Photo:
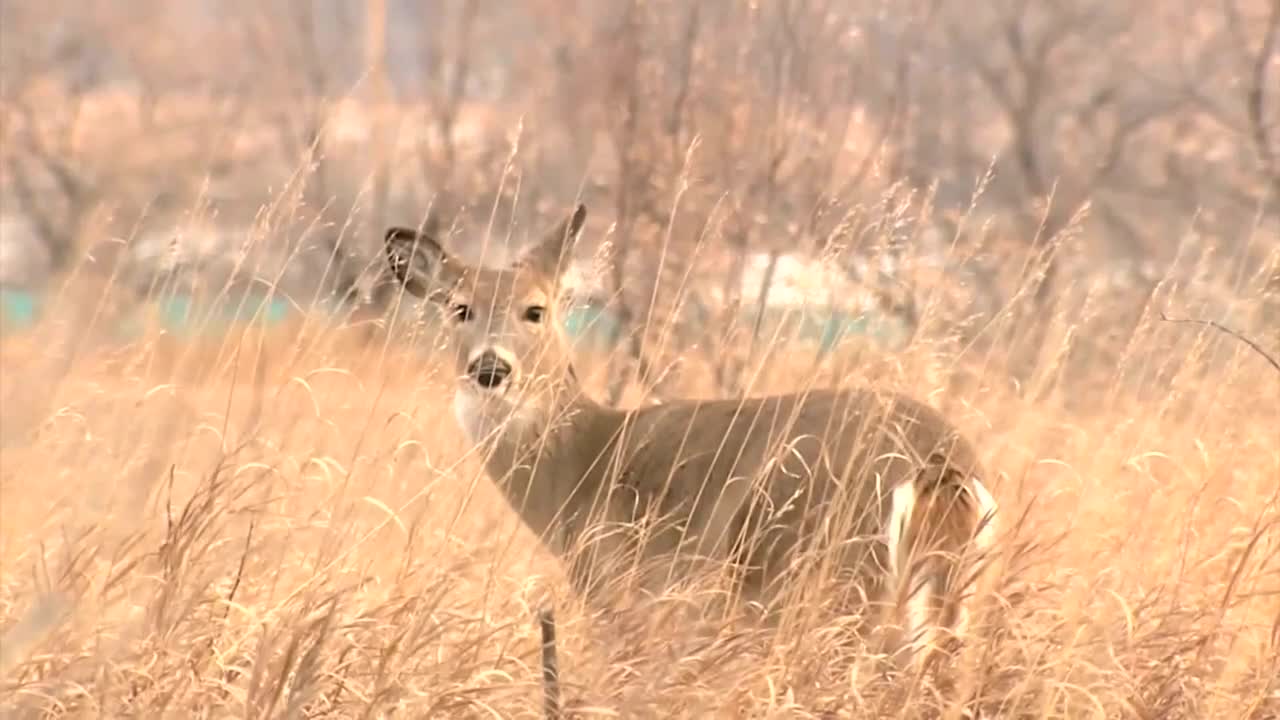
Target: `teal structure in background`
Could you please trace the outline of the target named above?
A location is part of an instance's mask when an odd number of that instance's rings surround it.
[[[161,331],[178,338],[214,337],[251,323],[260,327],[269,327],[282,324],[292,313],[288,301],[281,297],[259,292],[248,292],[243,294],[229,293],[218,298],[205,299],[182,293],[166,295],[146,303],[125,319],[121,334],[125,337],[135,337],[142,334],[149,322],[155,323]]]
[[[37,293],[23,289],[0,287],[0,334],[8,334],[29,329],[36,324],[40,315],[41,297]]]
[[[189,337],[214,334],[230,330],[234,326],[252,323],[266,327],[279,325],[286,321],[291,313],[290,305],[286,299],[277,295],[250,291],[243,293],[229,293],[210,302],[201,302],[188,294],[176,294],[161,298],[156,304],[157,318],[162,329],[176,336]]]
[[[283,323],[293,312],[286,298],[256,292],[239,294],[231,293],[206,303],[188,294],[172,294],[145,304],[134,313],[121,319],[117,329],[124,337],[133,337],[142,332],[144,321],[143,316],[153,311],[161,329],[176,336],[189,337],[226,332],[235,326],[255,322],[269,327]],[[46,302],[42,294],[24,289],[0,288],[0,334],[8,335],[29,330],[41,320]]]
[[[590,344],[608,348],[615,346],[621,339],[621,325],[615,314],[609,311],[607,307],[600,303],[589,302],[574,305],[567,310],[562,323],[566,333],[575,344]]]
[[[143,332],[149,315],[162,331],[178,337],[216,336],[249,323],[269,328],[283,324],[298,311],[286,298],[253,289],[242,291],[233,290],[215,297],[199,298],[187,293],[168,294],[146,303],[121,321],[115,330],[123,338],[136,337]],[[763,317],[762,336],[784,342],[814,343],[824,355],[847,339],[857,336],[869,338],[879,344],[893,346],[905,339],[909,330],[898,318],[872,313],[855,314],[838,310],[810,308],[804,309],[770,308]],[[588,300],[572,305],[563,317],[564,330],[575,345],[607,350],[617,345],[623,337],[619,318],[603,302]],[[7,335],[30,329],[40,320],[45,301],[41,294],[24,289],[0,288],[0,332]],[[755,324],[755,309],[743,308],[740,327],[749,328]]]
[[[910,330],[899,318],[870,312],[854,314],[838,310],[827,310],[822,312],[810,311],[803,313],[797,323],[794,335],[799,340],[817,342],[821,353],[826,353],[835,349],[840,343],[853,337],[868,337],[885,346],[893,347],[904,341]]]

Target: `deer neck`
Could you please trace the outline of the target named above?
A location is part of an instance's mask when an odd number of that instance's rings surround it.
[[[533,532],[556,546],[571,542],[567,529],[579,525],[572,519],[594,497],[592,478],[602,477],[608,458],[608,447],[617,433],[611,430],[621,424],[622,412],[600,405],[585,394],[572,371],[565,379],[545,392],[543,402],[509,403],[485,397],[470,387],[458,388],[453,407],[459,424],[484,457],[486,473]],[[552,532],[557,527],[565,532]]]

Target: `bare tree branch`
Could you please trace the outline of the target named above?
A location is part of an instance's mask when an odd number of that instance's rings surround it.
[[[1280,162],[1272,145],[1266,115],[1266,92],[1268,88],[1273,89],[1267,82],[1269,70],[1280,34],[1280,0],[1272,0],[1269,16],[1260,46],[1251,71],[1246,103],[1252,137],[1258,155],[1271,184],[1273,201],[1280,199]]]

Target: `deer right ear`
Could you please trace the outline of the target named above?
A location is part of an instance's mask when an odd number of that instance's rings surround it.
[[[388,229],[384,235],[385,251],[390,270],[407,292],[417,297],[441,302],[447,294],[450,283],[448,279],[453,276],[451,260],[440,244],[427,234],[408,228],[395,226]]]

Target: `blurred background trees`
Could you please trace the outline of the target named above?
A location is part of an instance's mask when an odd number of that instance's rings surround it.
[[[608,251],[596,292],[615,327],[623,376],[654,392],[681,363],[706,364],[721,392],[741,391],[747,368],[768,360],[772,308],[797,300],[827,308],[852,304],[899,323],[908,339],[932,327],[972,342],[990,341],[992,323],[1036,353],[1044,347],[1047,311],[1085,312],[1101,293],[1119,293],[1136,313],[1162,279],[1190,267],[1214,317],[1225,319],[1233,292],[1277,292],[1280,176],[1280,4],[1273,0],[1112,2],[778,0],[771,2],[641,0],[436,0],[139,0],[0,0],[0,82],[3,86],[2,273],[5,288],[35,292],[90,257],[95,268],[144,299],[164,287],[245,283],[269,288],[298,308],[372,306],[389,300],[377,290],[379,227],[436,221],[460,253],[485,253],[485,239],[518,243],[580,197],[592,210],[583,259],[602,244]],[[818,286],[796,287],[785,270],[798,261],[833,269]],[[734,356],[709,351],[727,342],[745,350]]]

